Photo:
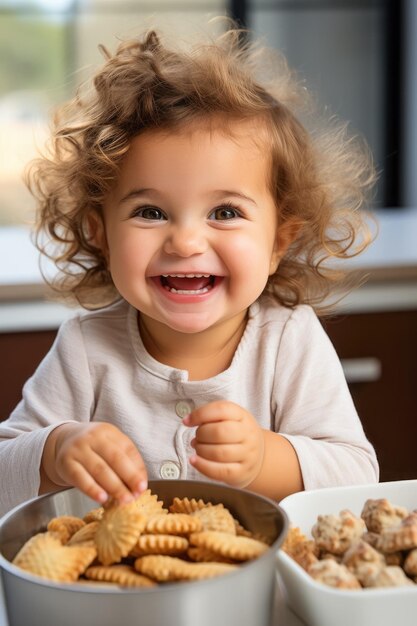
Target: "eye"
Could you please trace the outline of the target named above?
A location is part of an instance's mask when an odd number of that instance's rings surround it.
[[[212,220],[225,221],[241,217],[241,213],[237,208],[230,204],[226,204],[215,208],[212,212],[208,218]]]
[[[167,219],[165,215],[159,208],[152,206],[147,206],[143,207],[139,207],[132,212],[131,217],[137,217],[143,219],[143,220],[156,221],[166,220]]]

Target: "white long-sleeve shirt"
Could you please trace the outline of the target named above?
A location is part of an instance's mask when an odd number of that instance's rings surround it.
[[[83,313],[62,324],[53,346],[23,389],[23,398],[9,418],[0,425],[0,515],[19,503],[37,495],[40,482],[39,470],[44,444],[50,432],[63,422],[105,421],[113,423],[134,441],[144,459],[150,479],[163,478],[205,479],[187,461],[194,451],[189,444],[196,430],[182,425],[182,417],[195,406],[222,399],[237,403],[252,413],[261,427],[281,434],[291,442],[299,458],[305,489],[348,484],[369,483],[378,481],[378,466],[374,450],[365,435],[349,392],[339,360],[331,343],[312,309],[304,305],[289,310],[265,295],[250,308],[247,325],[229,368],[208,380],[189,381],[187,372],[157,362],[145,349],[138,330],[137,311],[124,301],[94,312]]]

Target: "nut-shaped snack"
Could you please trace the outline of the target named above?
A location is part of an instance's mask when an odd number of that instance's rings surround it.
[[[374,578],[369,581],[368,587],[393,587],[414,585],[413,581],[408,578],[401,567],[395,566],[386,566],[378,571]]]
[[[364,587],[367,587],[369,580],[375,577],[379,570],[386,566],[384,556],[369,544],[361,539],[350,546],[343,556],[342,562],[355,576]]]
[[[198,580],[212,577],[228,573],[235,570],[238,566],[232,564],[220,563],[194,563],[185,561],[176,557],[153,555],[137,558],[134,564],[136,570],[149,577],[159,582],[190,580]]]
[[[33,536],[24,544],[13,560],[13,564],[33,574],[58,582],[75,582],[79,577],[96,557],[97,551],[95,547],[78,545],[74,546],[62,545],[58,536],[50,532],[45,532]]]
[[[333,515],[319,515],[316,523],[312,529],[312,534],[320,550],[337,555],[342,555],[353,543],[359,539],[365,530],[365,524],[363,520],[357,517],[350,511],[346,509],[339,512],[339,516]]]
[[[310,540],[296,527],[291,527],[281,547],[281,549],[294,559],[301,567],[307,571],[312,564],[318,561],[319,551],[314,541]]]
[[[361,587],[360,583],[345,565],[337,563],[334,559],[327,559],[322,561],[318,561],[310,566],[308,572],[313,579],[326,585],[340,589],[360,589]]]
[[[407,509],[403,507],[393,505],[385,498],[379,499],[367,499],[361,512],[361,516],[365,523],[369,532],[381,533],[385,529],[399,524],[409,513]]]
[[[391,526],[383,530],[379,536],[376,543],[377,549],[384,553],[390,553],[417,548],[417,513],[412,513],[395,526]]]
[[[405,560],[403,566],[404,570],[408,575],[413,576],[417,576],[417,549],[414,549],[409,552],[405,558]]]

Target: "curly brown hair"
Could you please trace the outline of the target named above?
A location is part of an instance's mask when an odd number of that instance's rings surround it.
[[[103,252],[94,244],[89,225],[91,211],[101,215],[103,202],[117,177],[119,167],[134,137],[148,129],[172,131],[182,129],[191,123],[222,119],[226,129],[230,121],[254,119],[264,124],[272,163],[270,183],[281,222],[290,219],[298,225],[297,237],[281,260],[277,272],[271,276],[266,287],[285,307],[307,302],[320,311],[336,285],[339,293],[346,273],[335,260],[346,259],[359,253],[369,244],[370,237],[363,211],[375,178],[371,157],[363,141],[348,134],[347,127],[333,118],[325,122],[316,115],[311,127],[312,99],[303,85],[288,68],[285,59],[279,54],[255,44],[242,44],[241,31],[229,27],[226,32],[214,39],[185,48],[164,44],[161,36],[151,29],[139,39],[122,42],[113,56],[102,46],[106,60],[84,92],[80,93],[57,112],[48,153],[32,162],[27,175],[27,183],[38,202],[35,237],[37,247],[54,261],[60,271],[49,284],[62,296],[71,297],[88,309],[111,303],[118,298]]]

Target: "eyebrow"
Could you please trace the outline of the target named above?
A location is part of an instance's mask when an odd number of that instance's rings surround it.
[[[140,197],[149,193],[155,193],[159,194],[158,190],[151,188],[141,188],[132,190],[121,199],[120,202],[123,203],[135,198]],[[249,202],[257,206],[257,203],[250,197],[240,192],[233,190],[219,190],[215,192],[215,195],[221,197],[226,196],[230,196],[239,198]]]
[[[135,189],[131,191],[123,197],[121,198],[120,202],[123,203],[133,198],[144,195],[151,192],[157,192],[157,190],[150,188],[143,188],[141,189]]]

